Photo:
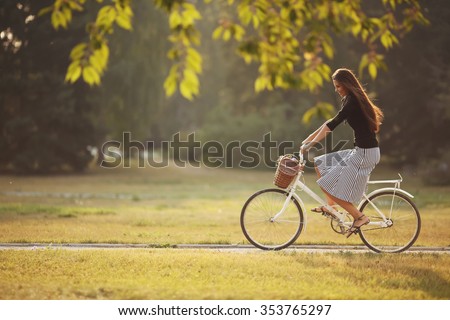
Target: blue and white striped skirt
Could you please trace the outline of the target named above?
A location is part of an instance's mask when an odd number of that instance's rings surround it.
[[[325,154],[314,158],[315,164],[319,171],[321,176],[317,181],[320,187],[333,196],[344,201],[355,203],[360,201],[365,190],[366,190],[367,182],[372,171],[380,160],[380,150],[378,147],[372,148],[363,148],[355,147],[355,149],[346,150]]]

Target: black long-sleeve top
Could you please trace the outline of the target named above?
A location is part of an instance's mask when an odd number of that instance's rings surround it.
[[[342,123],[345,119],[354,131],[354,142],[355,146],[362,148],[371,148],[378,147],[378,141],[376,135],[376,133],[371,130],[368,122],[364,115],[362,110],[358,103],[357,99],[350,94],[344,98],[342,108],[335,117],[327,122],[326,124],[332,132],[340,123]]]

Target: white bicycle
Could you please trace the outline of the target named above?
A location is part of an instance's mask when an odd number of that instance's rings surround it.
[[[304,203],[299,193],[304,192],[321,205],[326,205],[325,201],[310,189],[306,185],[302,179],[304,171],[300,171],[296,176],[290,186],[285,189],[278,189],[274,188],[261,190],[250,196],[242,208],[240,222],[243,233],[249,242],[260,249],[269,250],[280,250],[292,245],[300,235],[306,222],[306,212]],[[420,213],[412,200],[414,196],[399,187],[403,179],[399,174],[399,179],[393,180],[385,180],[369,181],[368,184],[393,184],[393,187],[380,188],[368,194],[364,194],[357,208],[370,219],[370,223],[360,228],[359,233],[361,239],[368,248],[378,253],[386,252],[393,253],[405,251],[413,245],[419,236],[421,225]],[[339,211],[332,207],[328,207],[334,216],[324,213],[323,215],[331,220],[331,229],[340,234],[345,234],[352,224],[353,220],[349,213]],[[302,153],[299,158],[301,164],[305,163]]]

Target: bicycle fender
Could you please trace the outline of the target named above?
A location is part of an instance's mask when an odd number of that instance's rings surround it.
[[[373,191],[367,195],[367,198],[370,199],[373,195],[387,191],[390,191],[401,194],[410,198],[414,198],[415,197],[411,194],[402,189],[400,189],[392,187],[387,187],[385,188],[381,188]],[[366,198],[363,198],[360,202],[358,206],[358,210],[360,209],[363,204],[366,200]]]
[[[366,196],[370,199],[375,194],[387,191],[391,191],[393,192],[402,194],[410,198],[414,198],[414,196],[406,191],[402,189],[391,187],[385,187],[387,188],[383,188],[375,190]],[[366,201],[365,197],[360,203],[359,206],[360,207],[364,201]]]

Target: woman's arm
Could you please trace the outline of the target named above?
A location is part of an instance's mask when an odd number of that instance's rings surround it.
[[[305,151],[318,142],[325,138],[328,133],[332,131],[330,129],[327,125],[327,122],[326,122],[302,142],[302,146],[304,151]]]

